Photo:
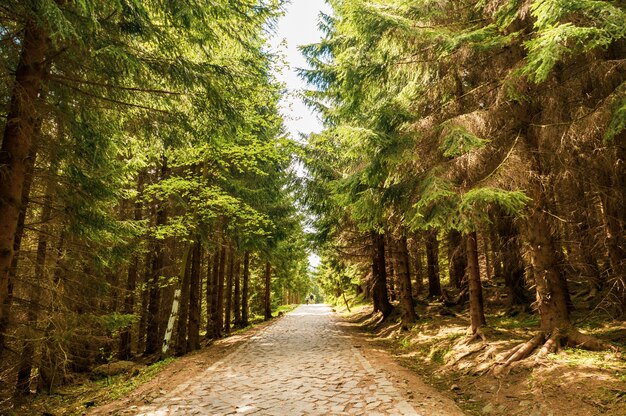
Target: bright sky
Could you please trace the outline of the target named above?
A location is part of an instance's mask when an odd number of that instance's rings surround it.
[[[285,123],[288,130],[295,139],[299,138],[300,133],[308,134],[312,132],[319,132],[323,129],[318,115],[314,114],[296,95],[298,91],[307,88],[306,82],[297,75],[296,68],[307,68],[306,61],[299,51],[298,46],[318,42],[323,34],[317,28],[320,12],[329,13],[331,9],[324,0],[292,0],[286,7],[286,13],[279,21],[276,29],[276,33],[272,41],[272,47],[274,51],[278,51],[285,56],[288,67],[283,69],[281,73],[276,74],[277,78],[286,85],[289,95],[283,98],[281,105],[281,110],[285,118]],[[317,267],[321,259],[314,253],[309,256],[310,267]]]

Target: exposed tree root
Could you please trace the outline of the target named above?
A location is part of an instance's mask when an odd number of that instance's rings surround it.
[[[534,360],[535,364],[539,362],[549,354],[558,352],[562,346],[566,346],[593,351],[618,351],[616,347],[609,344],[594,337],[582,333],[577,330],[571,328],[567,330],[556,329],[549,334],[543,332],[536,335],[527,342],[517,345],[497,360],[494,365],[500,366],[494,369],[495,373],[500,374],[505,371],[514,363],[522,360],[530,356],[535,350],[539,348]]]
[[[465,344],[469,344],[480,338],[482,342],[486,342],[487,341],[486,337],[481,329],[482,328],[477,328],[473,333],[471,326],[467,331],[469,338],[466,339]]]

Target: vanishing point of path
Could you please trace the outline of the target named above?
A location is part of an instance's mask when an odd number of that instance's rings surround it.
[[[360,351],[352,345],[348,335],[336,323],[331,317],[331,309],[324,305],[303,305],[254,336],[228,356],[177,387],[167,394],[154,400],[151,404],[128,409],[121,413],[149,416],[168,415],[315,415],[419,415],[394,386],[384,372],[376,371]]]

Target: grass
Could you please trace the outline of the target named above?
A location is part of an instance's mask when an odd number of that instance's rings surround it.
[[[143,384],[151,380],[155,377],[170,364],[176,360],[175,358],[168,358],[141,369],[137,375],[129,379],[124,375],[115,377],[118,379],[113,383],[108,382],[108,383],[105,387],[109,387],[108,399],[114,400],[124,396]]]
[[[51,414],[80,415],[84,414],[85,410],[96,405],[101,405],[124,396],[154,378],[177,359],[169,358],[136,370],[133,375],[125,374],[104,378],[96,381],[86,380],[79,384],[70,385],[59,389],[55,394],[48,396],[38,396],[31,401],[16,409],[12,416],[32,414]]]
[[[277,315],[281,313],[285,314],[292,311],[300,305],[296,304],[288,304],[286,305],[282,305],[278,307],[275,311],[275,315]]]

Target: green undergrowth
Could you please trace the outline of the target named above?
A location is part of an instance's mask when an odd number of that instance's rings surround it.
[[[65,386],[59,389],[53,394],[48,396],[40,395],[36,397],[30,402],[24,403],[13,412],[10,416],[47,414],[62,415],[82,415],[88,409],[97,405],[101,405],[125,396],[140,386],[150,381],[171,364],[176,361],[176,358],[168,358],[147,366],[137,366],[135,370],[127,374],[108,377],[98,380],[82,379],[70,385]]]

